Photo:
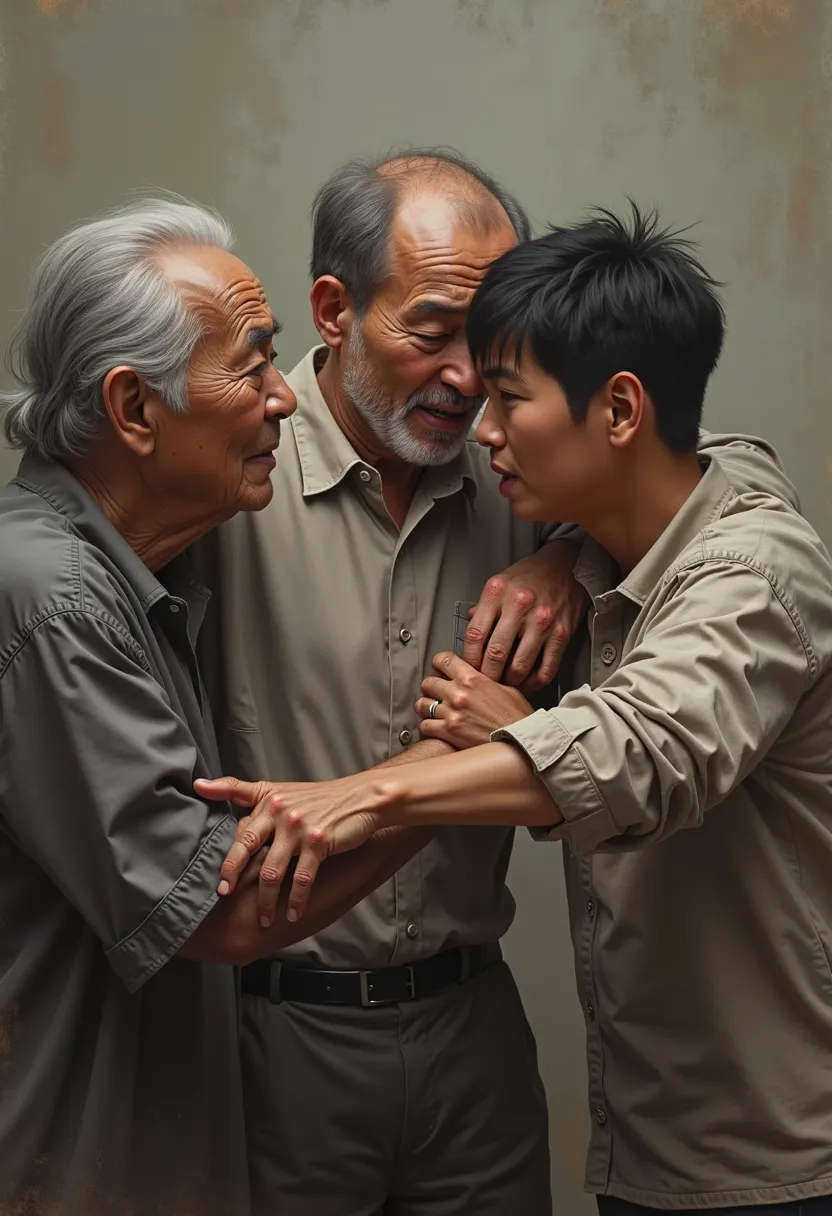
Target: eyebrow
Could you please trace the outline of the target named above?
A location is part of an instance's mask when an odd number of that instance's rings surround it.
[[[414,314],[429,314],[433,313],[450,314],[459,314],[467,311],[468,305],[457,304],[453,304],[446,301],[425,300],[416,304],[411,311]]]
[[[269,327],[265,327],[261,326],[252,328],[246,335],[246,346],[250,349],[254,349],[271,339],[281,332],[283,326],[273,317],[273,324]]]
[[[479,368],[479,373],[482,379],[490,379],[494,380],[502,378],[518,382],[522,380],[522,378],[516,369],[506,365],[493,365]]]

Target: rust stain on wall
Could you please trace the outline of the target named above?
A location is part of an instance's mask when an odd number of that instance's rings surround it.
[[[832,181],[832,87],[825,57],[832,21],[832,4],[817,0],[693,0],[684,8],[674,7],[671,14],[641,0],[602,0],[600,11],[638,80],[640,97],[665,107],[664,131],[671,132],[679,115],[677,90],[684,89],[686,75],[701,113],[714,122],[724,125],[727,139],[761,143],[770,153],[770,178],[750,223],[754,239],[746,251],[757,264],[771,263],[769,243],[773,233],[786,233],[791,271],[811,272],[817,280],[819,258],[832,267],[832,244],[823,205]],[[676,79],[668,79],[667,64],[678,62],[681,69]]]

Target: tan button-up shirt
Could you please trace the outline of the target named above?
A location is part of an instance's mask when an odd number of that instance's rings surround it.
[[[718,463],[712,461],[696,491],[643,561],[622,581],[608,555],[588,539],[575,572],[594,600],[588,637],[561,671],[568,691],[556,709],[539,712],[494,737],[512,737],[529,755],[566,820],[547,836],[563,840],[578,987],[586,1019],[592,1132],[587,1177],[589,1189],[661,1209],[776,1203],[832,1192],[832,561],[805,520],[772,498],[738,494]]]
[[[288,377],[299,407],[282,431],[272,502],[263,512],[237,516],[213,538],[219,549],[199,574],[216,592],[201,637],[201,666],[210,688],[225,770],[249,779],[317,781],[367,769],[400,752],[419,737],[414,703],[436,652],[453,648],[456,601],[477,601],[487,578],[536,550],[544,536],[532,525],[514,520],[490,469],[488,453],[472,441],[452,464],[424,470],[402,530],[397,529],[383,503],[379,473],[360,459],[332,417],[315,376],[326,355],[326,347],[312,351]],[[513,920],[514,904],[505,881],[512,843],[511,830],[491,827],[441,829],[433,842],[394,877],[329,929],[285,952],[284,958],[336,968],[363,968],[411,962],[455,945],[498,941]],[[794,493],[774,461],[743,441],[711,436],[708,443],[753,482],[787,495]]]

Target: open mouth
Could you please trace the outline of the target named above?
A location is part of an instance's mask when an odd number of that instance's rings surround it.
[[[470,423],[472,412],[468,409],[455,409],[436,406],[419,405],[413,408],[413,412],[421,416],[425,423],[433,430],[439,430],[458,431],[467,427]]]

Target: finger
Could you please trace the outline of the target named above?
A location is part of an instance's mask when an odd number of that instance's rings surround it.
[[[520,590],[514,592],[504,601],[499,619],[492,632],[485,649],[480,671],[491,680],[498,681],[502,675],[511,651],[512,646],[520,631],[527,614],[534,601],[534,594],[528,590]]]
[[[275,818],[280,804],[277,797],[267,798],[255,814],[240,821],[237,828],[237,838],[226,856],[220,870],[220,878],[230,884],[232,891],[241,874],[252,857],[271,840],[275,830]]]
[[[447,680],[460,680],[476,674],[476,668],[465,660],[451,652],[439,652],[434,656],[433,665],[436,671]],[[431,680],[437,677],[426,677]]]
[[[437,676],[430,676],[425,678],[422,684],[422,695],[427,698],[432,699],[444,700],[450,695],[453,687],[453,681]]]
[[[448,727],[447,720],[438,719],[423,718],[419,726],[420,734],[424,739],[438,739],[451,745],[456,747],[455,741]]]
[[[544,650],[550,638],[554,612],[550,607],[541,606],[529,613],[521,627],[521,634],[517,648],[505,672],[505,683],[514,686],[520,686],[531,674],[538,656],[542,659]]]
[[[230,878],[222,877],[217,889],[220,896],[225,896],[231,894],[236,886],[239,876],[244,868],[246,863],[240,868],[235,866],[233,874]],[[239,839],[241,833],[249,824],[251,816],[246,816],[238,821],[237,832],[237,839]]]
[[[307,907],[313,886],[319,870],[321,858],[316,854],[314,848],[307,846],[301,853],[293,876],[292,885],[288,901],[286,916],[288,921],[295,922],[302,917]]]
[[[550,685],[557,675],[570,637],[570,632],[565,626],[559,623],[552,632],[543,649],[539,666],[522,685],[521,689],[525,694],[537,692]]]
[[[433,715],[430,714],[430,708],[437,698],[428,696],[417,699],[415,705],[416,711],[422,719],[435,720],[443,713],[447,714],[448,710],[443,702],[437,705]]]
[[[234,777],[225,776],[213,780],[203,779],[197,779],[194,783],[194,789],[200,797],[210,801],[229,801],[239,807],[253,807],[263,798],[267,782],[250,782],[242,781]]]
[[[274,923],[283,882],[289,866],[296,851],[294,834],[281,830],[268,852],[267,856],[261,867],[258,888],[258,914],[261,927],[268,928]]]
[[[500,612],[500,607],[508,585],[507,580],[498,576],[487,581],[480,599],[473,611],[465,631],[462,658],[472,666],[479,670],[482,662],[486,643]]]

